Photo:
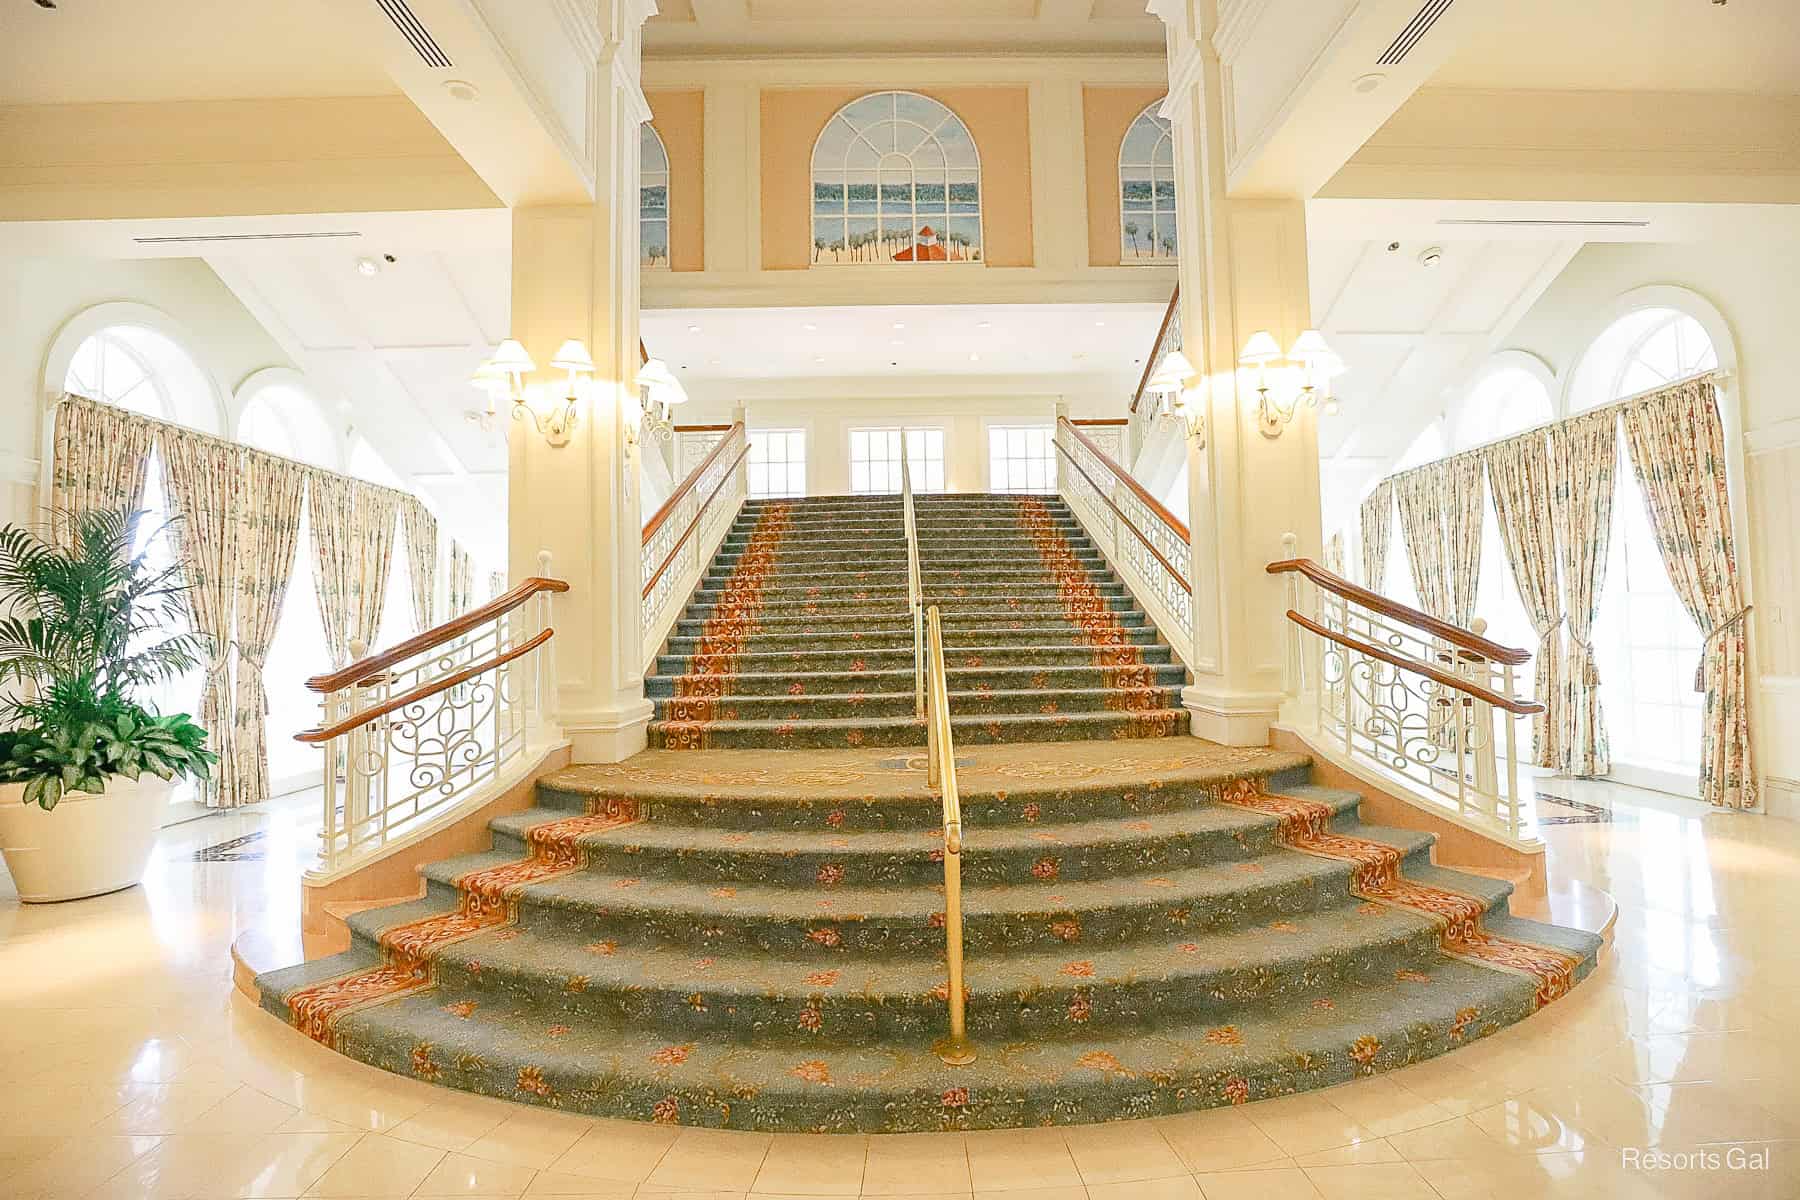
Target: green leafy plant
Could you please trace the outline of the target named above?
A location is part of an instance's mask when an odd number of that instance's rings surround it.
[[[207,642],[192,632],[166,633],[186,616],[186,587],[178,567],[153,565],[137,546],[141,513],[104,510],[53,515],[48,538],[17,525],[0,529],[0,682],[10,694],[0,705],[0,783],[25,783],[24,800],[50,810],[69,792],[102,793],[110,776],[138,779],[145,770],[162,779],[208,778],[217,756],[205,748],[206,731],[184,714],[156,715],[134,699],[140,691],[199,667]]]

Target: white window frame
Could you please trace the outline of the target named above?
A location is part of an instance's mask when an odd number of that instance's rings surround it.
[[[1131,122],[1121,140],[1117,165],[1120,221],[1120,260],[1122,265],[1148,265],[1167,264],[1178,260],[1179,238],[1175,231],[1176,187],[1172,124],[1158,113],[1163,101],[1159,100],[1146,108]],[[1127,178],[1127,171],[1148,172],[1151,187],[1150,210],[1128,210],[1126,191],[1128,184],[1143,180]],[[1138,254],[1134,248],[1128,256],[1125,245],[1127,224],[1145,220],[1150,222],[1150,254]],[[1152,145],[1149,157],[1143,160],[1128,160],[1127,151],[1140,127],[1153,127],[1160,135]],[[1158,238],[1157,228],[1165,223],[1170,230],[1170,241],[1166,243]],[[1165,198],[1158,186],[1166,180],[1172,190]]]
[[[853,428],[848,431],[848,456],[851,494],[897,494],[900,490],[900,446],[904,440],[909,460],[914,493],[941,493],[946,490],[945,451],[945,429],[940,426],[886,426]],[[859,467],[863,468],[863,478],[859,479]],[[882,444],[875,445],[878,436]]]
[[[808,494],[807,483],[808,431],[803,428],[773,428],[748,431],[749,449],[746,460],[747,496],[751,499],[769,499],[802,497]],[[777,486],[769,486],[776,470],[782,474]],[[764,480],[763,487],[756,485],[760,467]],[[778,446],[781,452],[772,458],[769,450]]]
[[[1042,423],[1006,423],[988,425],[987,430],[987,451],[988,491],[996,493],[1037,495],[1054,494],[1057,490],[1057,468],[1054,425]],[[1030,463],[1044,462],[1048,465],[1038,474],[1044,486],[1032,486]],[[1012,435],[1021,433],[1027,435],[1028,442],[1026,454],[1013,453],[1017,442]],[[1025,464],[1025,480],[1023,486],[1014,486],[1015,473],[1012,464]],[[996,455],[996,437],[1005,435],[1007,442],[1002,453]],[[1036,452],[1035,442],[1041,442],[1042,454]]]
[[[671,270],[673,244],[671,210],[672,191],[671,184],[672,174],[666,145],[652,124],[646,120],[640,127],[639,242],[641,270]],[[648,229],[661,225],[664,254],[659,262],[647,257]],[[663,189],[663,205],[660,217],[647,215],[645,205],[647,189],[659,186]]]

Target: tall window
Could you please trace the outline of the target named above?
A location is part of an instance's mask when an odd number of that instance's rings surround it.
[[[75,351],[63,380],[64,390],[148,416],[218,433],[218,405],[205,375],[187,352],[170,338],[148,328],[121,325],[108,327],[87,337]],[[165,527],[173,512],[164,487],[162,454],[153,451],[146,478],[137,551],[144,554],[152,570],[166,570],[177,558],[176,547]],[[137,699],[160,712],[197,714],[204,671],[199,668],[143,691]],[[172,793],[172,803],[186,807],[196,800],[193,784],[185,783]],[[191,632],[191,625],[185,616],[165,633]]]
[[[937,428],[851,430],[850,438],[851,490],[856,493],[895,493],[901,489],[901,443],[904,435],[913,491],[941,493],[945,490],[944,452],[944,430]]]
[[[1056,488],[1055,452],[1052,428],[1047,426],[995,427],[989,429],[990,454],[989,487],[993,492],[1017,492],[1050,493]]]
[[[749,448],[747,458],[747,485],[749,498],[797,497],[806,495],[806,434],[804,430],[758,430],[749,432]]]
[[[270,383],[257,388],[243,408],[239,419],[237,440],[245,444],[329,470],[339,469],[340,456],[336,437],[313,398],[297,385],[281,383]]]
[[[811,163],[813,263],[958,262],[982,259],[979,156],[972,137],[963,122],[942,103],[910,92],[882,92],[864,96],[841,109],[829,121],[815,143]]]
[[[1456,425],[1456,443],[1459,450],[1470,449],[1549,422],[1554,418],[1554,406],[1542,382],[1530,372],[1517,366],[1505,366],[1490,371],[1469,390]]]
[[[1119,170],[1121,205],[1121,260],[1126,263],[1173,260],[1177,254],[1173,142],[1170,122],[1157,114],[1160,101],[1140,114],[1129,128],[1120,147]]]
[[[1692,687],[1703,639],[1669,581],[1650,522],[1642,490],[1622,448],[1616,479],[1609,559],[1596,628],[1595,648],[1613,756],[1628,780],[1635,769],[1645,782],[1687,791],[1697,786],[1704,696]],[[1717,352],[1701,324],[1687,313],[1667,308],[1647,308],[1627,314],[1601,334],[1585,356],[1573,384],[1571,403],[1584,409],[1717,367]]]
[[[640,266],[647,268],[667,268],[670,264],[669,184],[670,180],[669,159],[663,142],[650,123],[641,125],[640,142],[641,171],[640,188]]]

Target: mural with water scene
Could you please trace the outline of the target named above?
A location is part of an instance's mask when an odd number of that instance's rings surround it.
[[[1167,262],[1177,257],[1173,144],[1171,123],[1157,113],[1161,101],[1142,111],[1129,128],[1121,145],[1119,164],[1121,208],[1121,262]]]
[[[891,91],[865,95],[836,112],[815,141],[811,171],[813,195],[813,264],[871,263],[980,262],[982,255],[979,155],[967,127],[948,107],[928,97],[909,92]]]
[[[669,247],[670,243],[669,198],[670,167],[668,155],[662,139],[648,122],[640,126],[640,265],[645,268],[666,269],[670,267]]]

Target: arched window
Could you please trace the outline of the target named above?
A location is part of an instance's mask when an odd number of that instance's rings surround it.
[[[1131,124],[1120,147],[1119,166],[1121,217],[1121,261],[1125,263],[1168,261],[1177,257],[1173,139],[1171,123],[1157,113],[1160,101],[1146,109]]]
[[[1555,414],[1549,391],[1540,375],[1520,365],[1497,365],[1479,377],[1466,396],[1456,427],[1456,445],[1459,450],[1471,449],[1550,422]]]
[[[407,490],[406,485],[368,441],[360,436],[354,436],[347,460],[347,474],[367,482],[400,490]]]
[[[286,372],[259,372],[238,393],[246,398],[238,419],[238,442],[329,470],[339,469],[340,452],[337,438],[314,397],[295,379],[285,378]]]
[[[647,122],[640,127],[640,262],[642,267],[655,269],[670,267],[670,242],[669,197],[670,167],[666,147],[652,125]]]
[[[83,339],[71,357],[62,385],[64,390],[115,405],[143,415],[196,428],[209,433],[220,433],[217,399],[203,371],[180,345],[163,333],[149,327],[122,324],[106,326]]]
[[[1622,447],[1617,468],[1609,557],[1596,627],[1595,647],[1616,778],[1694,795],[1697,789],[1704,696],[1692,687],[1703,639],[1668,579],[1639,482]],[[1646,307],[1624,314],[1594,340],[1572,380],[1571,407],[1579,411],[1717,367],[1720,358],[1711,337],[1694,315],[1669,307]]]
[[[1446,456],[1448,450],[1440,423],[1434,420],[1423,429],[1396,462],[1389,472],[1395,474],[1434,462]]]
[[[883,92],[864,96],[841,109],[828,122],[815,143],[811,167],[813,191],[813,263],[960,262],[982,260],[979,158],[975,144],[964,123],[942,103],[910,92]]]

